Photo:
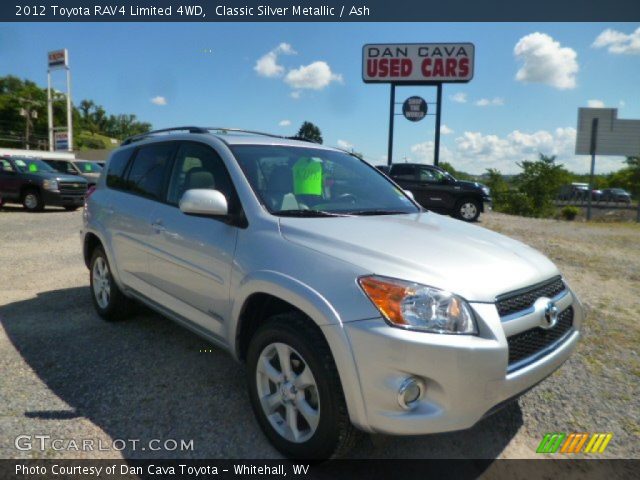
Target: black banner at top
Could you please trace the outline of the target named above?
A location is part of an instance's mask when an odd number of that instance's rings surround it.
[[[4,22],[243,22],[365,22],[410,21],[431,22],[454,21],[464,22],[481,21],[554,21],[565,22],[602,21],[640,21],[640,0],[537,0],[533,2],[520,2],[508,0],[424,0],[264,0],[260,1],[214,0],[17,0],[0,2],[0,20]]]

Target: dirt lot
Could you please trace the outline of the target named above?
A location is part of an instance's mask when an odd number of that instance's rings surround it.
[[[0,457],[21,458],[41,457],[210,458],[269,458],[278,456],[263,437],[251,413],[245,389],[243,369],[221,351],[200,352],[212,348],[197,337],[152,312],[143,311],[129,322],[114,324],[103,323],[93,311],[88,290],[88,273],[82,260],[78,233],[82,214],[51,210],[33,215],[13,207],[0,212]],[[603,456],[640,458],[640,380],[640,324],[640,226],[632,224],[591,224],[525,219],[492,213],[485,215],[479,225],[525,241],[550,256],[557,263],[588,309],[584,339],[569,363],[514,404],[467,431],[413,438],[369,437],[352,453],[357,458],[532,458],[542,436],[548,432],[614,432],[614,438]],[[158,451],[134,450],[128,441],[126,449],[83,453],[50,449],[19,451],[13,446],[17,435],[49,435],[53,438],[102,440],[139,439],[142,447],[151,439],[193,440],[193,450]]]

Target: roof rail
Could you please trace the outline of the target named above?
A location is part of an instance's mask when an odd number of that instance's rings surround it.
[[[183,127],[176,127],[154,130],[140,134],[129,137],[123,141],[121,145],[124,146],[143,139],[147,137],[155,134],[176,131],[187,131],[190,133],[208,133],[208,129],[200,127],[192,126],[187,126]]]
[[[305,141],[312,143],[317,143],[313,141],[305,138],[294,136],[285,136],[263,132],[237,128],[221,127],[208,127],[186,126],[184,127],[177,127],[154,130],[133,136],[129,137],[123,141],[121,145],[124,146],[156,134],[177,131],[187,131],[190,133],[209,133],[213,131],[221,132],[242,133],[265,136],[275,138]]]

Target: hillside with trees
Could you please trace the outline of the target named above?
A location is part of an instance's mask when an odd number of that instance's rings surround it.
[[[30,80],[24,80],[14,76],[0,77],[0,147],[23,148],[46,150],[48,146],[47,104],[47,91]],[[72,115],[74,128],[74,149],[80,150],[112,148],[118,145],[121,140],[129,136],[145,132],[151,129],[151,123],[139,121],[134,114],[110,114],[101,106],[90,100],[82,100],[73,107]],[[64,94],[53,90],[53,108],[54,126],[66,126],[66,98]]]

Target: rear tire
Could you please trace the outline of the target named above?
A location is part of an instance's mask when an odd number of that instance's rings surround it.
[[[41,196],[40,192],[36,189],[31,188],[26,190],[25,190],[22,196],[22,202],[23,206],[27,211],[32,212],[42,211],[44,208],[44,203]]]
[[[107,257],[102,246],[99,246],[94,249],[90,264],[90,287],[93,304],[98,314],[104,319],[108,321],[117,321],[126,319],[131,313],[133,304],[131,300],[123,294],[113,278]]]
[[[481,209],[481,205],[477,200],[470,198],[466,198],[459,201],[456,205],[455,212],[455,216],[460,219],[464,221],[471,222],[475,222],[478,218],[480,214]]]
[[[301,313],[287,313],[273,316],[257,330],[250,342],[247,355],[248,387],[252,408],[262,430],[275,448],[289,458],[324,459],[343,456],[354,444],[361,435],[350,422],[342,388],[335,363],[326,341],[320,332]]]

